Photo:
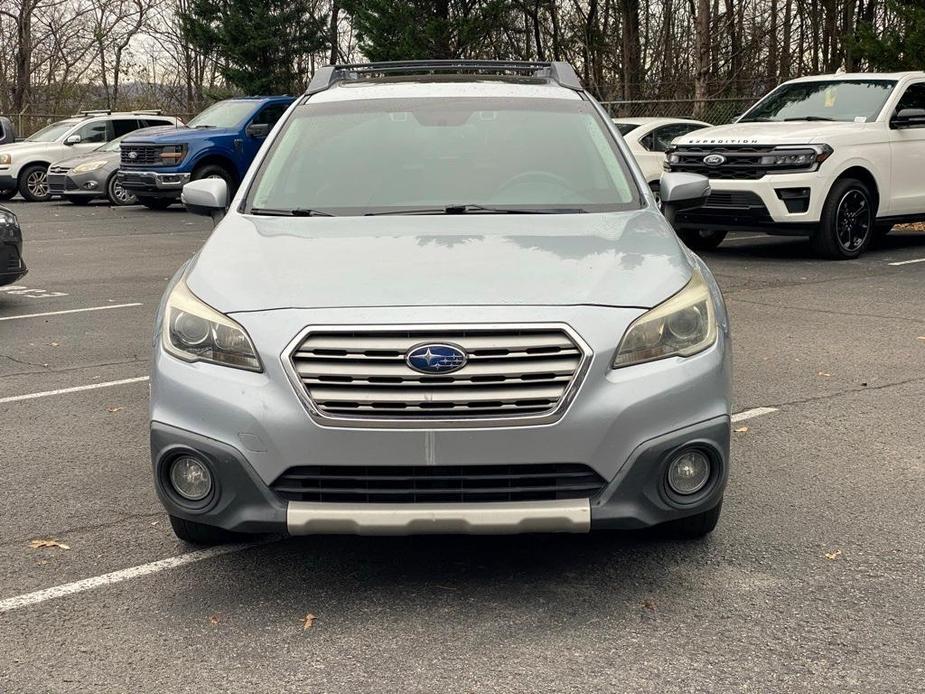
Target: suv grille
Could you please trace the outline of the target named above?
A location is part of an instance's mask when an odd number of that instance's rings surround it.
[[[674,152],[680,157],[680,161],[671,165],[670,170],[700,174],[712,179],[737,179],[756,180],[761,178],[766,174],[768,169],[760,164],[761,156],[774,150],[773,146],[695,145],[682,145]],[[720,154],[726,158],[726,162],[718,166],[708,166],[703,161],[704,157],[712,154]]]
[[[360,503],[493,502],[591,498],[603,488],[606,481],[590,468],[582,464],[512,464],[504,465],[422,466],[302,466],[289,468],[270,487],[283,499],[289,501]]]
[[[146,145],[136,145],[122,144],[120,147],[120,160],[122,166],[144,166],[161,165],[164,163],[160,156],[162,150],[162,146]]]
[[[458,326],[449,328],[342,330],[312,329],[291,355],[293,368],[318,413],[325,417],[373,420],[449,420],[552,415],[562,408],[570,396],[589,355],[561,326],[483,328]],[[449,374],[423,374],[407,366],[406,355],[413,347],[428,343],[457,345],[469,358],[463,368]]]

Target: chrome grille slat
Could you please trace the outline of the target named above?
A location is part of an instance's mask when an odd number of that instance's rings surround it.
[[[500,326],[427,326],[419,328],[310,328],[293,344],[290,358],[293,381],[302,388],[314,414],[338,420],[387,421],[431,423],[467,420],[501,419],[524,416],[556,415],[569,400],[591,355],[573,332],[559,326]],[[406,353],[422,343],[451,344],[463,349],[469,360],[463,368],[451,373],[422,374],[406,365]]]

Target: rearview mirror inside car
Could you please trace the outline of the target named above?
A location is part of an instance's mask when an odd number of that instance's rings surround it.
[[[228,203],[228,185],[222,178],[207,178],[190,182],[184,185],[181,194],[181,200],[190,213],[200,215],[211,216],[216,223],[223,217]]]

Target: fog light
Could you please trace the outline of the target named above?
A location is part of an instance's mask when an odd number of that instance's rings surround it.
[[[208,468],[202,461],[194,457],[186,455],[176,458],[171,464],[169,475],[170,481],[175,491],[182,497],[191,501],[199,501],[207,497],[212,488],[212,476]]]
[[[711,468],[710,458],[704,453],[698,450],[688,450],[675,457],[669,464],[667,479],[669,487],[676,493],[680,495],[692,495],[704,488],[710,478]]]
[[[85,189],[92,190],[96,190],[97,186],[98,185],[96,181],[89,181],[84,184]]]

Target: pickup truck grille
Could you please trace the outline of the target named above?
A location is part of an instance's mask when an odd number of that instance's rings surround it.
[[[675,153],[681,160],[676,163],[672,163],[670,167],[671,171],[676,171],[700,174],[712,179],[727,180],[756,180],[761,178],[767,173],[768,168],[760,164],[761,156],[774,150],[774,146],[690,145],[679,145]],[[719,166],[710,166],[704,163],[704,158],[712,154],[720,154],[727,160]]]
[[[164,163],[160,156],[162,150],[162,146],[148,145],[138,145],[122,144],[120,147],[120,160],[122,167],[163,165]]]
[[[285,501],[352,503],[444,503],[526,501],[591,498],[605,486],[605,480],[585,464],[535,464],[425,466],[300,466],[287,469],[270,487]]]
[[[418,421],[451,420],[548,416],[560,413],[574,390],[590,354],[564,327],[478,327],[457,326],[448,328],[311,330],[290,355],[293,369],[318,415],[329,418],[411,422]],[[443,374],[423,374],[409,367],[405,360],[409,350],[423,344],[453,344],[467,354],[467,364],[455,372]]]

